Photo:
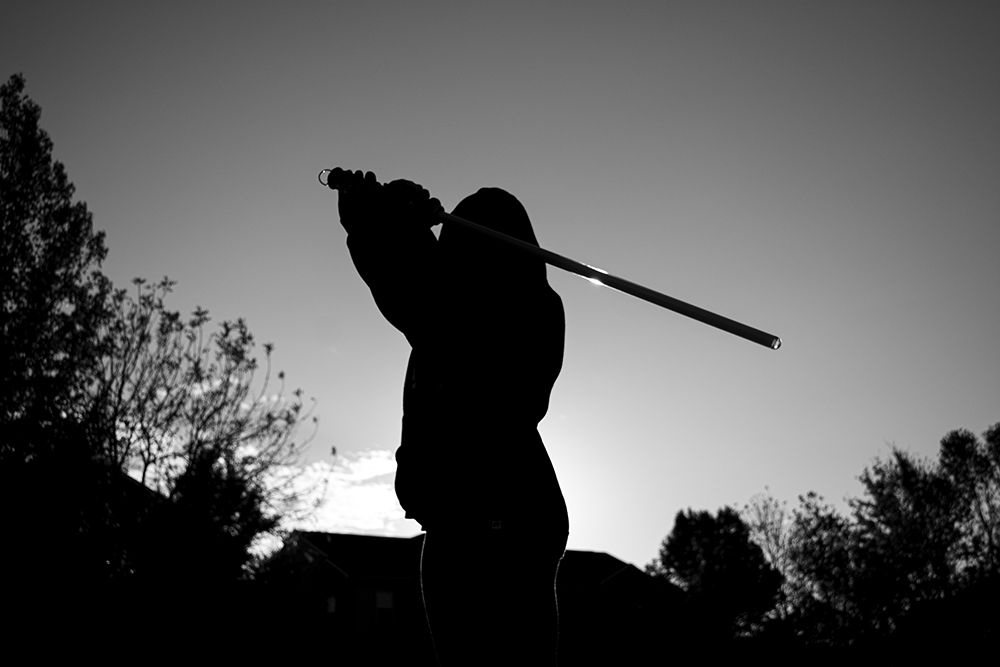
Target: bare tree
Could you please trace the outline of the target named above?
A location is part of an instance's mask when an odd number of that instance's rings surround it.
[[[217,333],[207,333],[208,312],[199,306],[188,320],[164,306],[164,299],[175,283],[166,278],[151,286],[137,278],[135,298],[122,289],[113,294],[113,315],[101,338],[103,365],[92,386],[92,422],[102,424],[106,459],[173,503],[190,505],[195,499],[212,506],[190,507],[186,511],[211,518],[218,531],[236,539],[245,552],[255,540],[281,529],[282,520],[295,518],[312,508],[302,503],[304,495],[296,464],[312,437],[297,438],[299,427],[306,422],[318,423],[312,409],[304,412],[301,389],[286,393],[284,372],[277,373],[277,388],[271,370],[272,343],[264,344],[265,364],[261,386],[254,391],[254,381],[260,367],[254,353],[254,340],[244,320],[222,322]],[[205,489],[230,489],[227,493],[206,494]]]
[[[790,553],[792,534],[792,517],[787,508],[787,501],[780,501],[770,495],[769,487],[765,487],[765,492],[755,494],[743,508],[742,517],[749,529],[750,540],[760,547],[768,564],[782,576],[781,588],[775,607],[768,615],[773,618],[785,619],[790,613],[798,590],[794,583],[795,574]]]
[[[786,502],[779,501],[769,494],[769,489],[765,486],[765,492],[754,495],[743,509],[742,517],[750,532],[750,539],[760,547],[768,563],[786,578],[788,574],[788,550],[791,522]]]

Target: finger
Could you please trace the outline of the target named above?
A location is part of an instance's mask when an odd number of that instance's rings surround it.
[[[343,169],[336,167],[327,171],[327,175],[325,183],[331,189],[337,190],[340,183],[343,177]]]
[[[412,184],[408,181],[401,179],[396,179],[386,184],[386,186],[389,190],[394,192],[408,190]]]
[[[336,189],[342,193],[351,186],[353,179],[353,172],[337,167],[331,171],[328,181]]]
[[[424,188],[418,184],[414,183],[409,183],[412,199],[417,203],[428,200],[431,194]]]
[[[402,193],[406,193],[411,196],[420,188],[416,183],[403,179],[397,179],[387,184],[387,186],[391,192],[402,194]]]

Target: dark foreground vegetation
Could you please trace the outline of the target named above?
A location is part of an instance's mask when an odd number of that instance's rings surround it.
[[[822,653],[858,654],[872,650],[911,651],[934,650],[963,651],[995,644],[1000,621],[1000,455],[1000,426],[997,422],[979,438],[967,430],[950,431],[941,441],[937,461],[920,460],[898,449],[862,472],[863,496],[849,500],[849,515],[842,515],[812,492],[800,498],[799,506],[791,512],[774,498],[759,494],[740,512],[726,506],[713,516],[710,512],[681,512],[647,573],[679,585],[699,633],[710,645],[757,650],[772,646]]]
[[[39,124],[40,110],[24,93],[24,79],[13,75],[0,89],[0,204],[2,208],[0,382],[0,499],[8,517],[0,564],[10,641],[30,644],[37,655],[98,651],[112,658],[166,655],[195,648],[231,658],[278,655],[380,664],[397,659],[416,665],[429,656],[412,545],[384,547],[405,556],[399,563],[362,557],[364,575],[349,575],[352,552],[312,545],[341,543],[327,535],[295,536],[271,559],[256,548],[265,536],[285,537],[281,523],[303,509],[291,473],[304,444],[297,428],[309,419],[298,391],[283,395],[283,374],[270,375],[271,345],[264,345],[266,366],[259,370],[253,337],[242,319],[208,329],[208,312],[199,308],[187,319],[165,307],[171,280],[119,290],[99,270],[107,251],[84,203],[72,201],[73,188]],[[687,655],[758,656],[776,660],[828,655],[867,657],[874,652],[971,651],[997,643],[1000,555],[1000,428],[997,423],[980,437],[961,429],[945,435],[936,461],[922,461],[899,449],[862,472],[863,493],[844,516],[814,494],[803,496],[794,511],[769,496],[757,496],[745,508],[682,512],[646,573],[598,555],[575,554],[560,576],[563,664],[655,664]],[[475,587],[470,587],[470,614],[476,609]]]

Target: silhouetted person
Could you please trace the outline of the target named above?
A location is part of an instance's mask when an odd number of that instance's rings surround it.
[[[544,264],[463,227],[445,225],[437,240],[431,230],[439,204],[422,187],[402,180],[379,186],[372,173],[347,174],[351,186],[339,195],[339,210],[351,255],[383,315],[405,335],[412,348],[404,385],[402,441],[397,453],[396,494],[408,517],[419,521],[426,532],[421,562],[421,582],[426,610],[439,659],[443,665],[554,664],[558,626],[555,591],[556,572],[569,535],[566,503],[536,426],[547,411],[550,392],[562,365],[565,323],[562,301],[547,283]],[[516,198],[501,189],[485,188],[463,200],[452,213],[537,246],[526,211]]]

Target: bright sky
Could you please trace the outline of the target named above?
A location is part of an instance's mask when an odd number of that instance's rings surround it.
[[[838,504],[861,491],[856,476],[891,444],[932,456],[945,433],[960,426],[980,433],[1000,416],[1000,3],[895,2],[405,3],[5,2],[1,12],[0,77],[22,71],[61,161],[108,238],[107,273],[122,287],[134,276],[179,280],[170,305],[185,312],[203,304],[217,321],[244,315],[260,343],[274,341],[276,365],[318,402],[320,429],[308,456],[310,475],[331,477],[329,500],[314,528],[413,535],[417,524],[401,520],[391,487],[408,345],[378,312],[350,260],[336,213],[336,195],[316,183],[319,169],[338,166],[421,182],[449,208],[481,186],[503,186],[525,203],[542,246],[780,336],[785,345],[776,352],[551,268],[549,281],[564,299],[567,315],[567,355],[541,430],[570,507],[570,548],[604,551],[640,566],[652,559],[679,509],[741,505],[764,488],[792,503],[812,489]]]

